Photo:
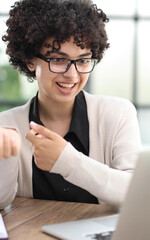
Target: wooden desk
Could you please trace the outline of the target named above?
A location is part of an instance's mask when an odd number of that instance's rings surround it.
[[[41,227],[44,225],[80,219],[85,219],[85,218],[102,216],[116,213],[117,209],[111,205],[105,205],[105,206],[94,204],[87,204],[68,202],[59,202],[55,201],[41,200],[25,198],[21,198],[17,197],[14,201],[11,206],[4,211],[1,212],[9,235],[9,240],[52,240],[57,239],[46,234],[41,232]]]

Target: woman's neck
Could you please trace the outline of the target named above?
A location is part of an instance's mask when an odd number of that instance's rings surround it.
[[[63,103],[51,101],[51,99],[46,100],[39,97],[38,102],[39,100],[39,114],[41,122],[43,123],[45,127],[55,132],[61,136],[64,137],[69,130],[70,125],[72,117],[72,113],[74,104],[74,101],[72,102]]]
[[[42,120],[44,118],[51,121],[55,121],[60,120],[66,118],[68,118],[72,116],[72,112],[74,104],[74,102],[64,103],[59,103],[48,101],[42,101],[42,99],[39,99],[39,111],[40,119],[42,116]]]

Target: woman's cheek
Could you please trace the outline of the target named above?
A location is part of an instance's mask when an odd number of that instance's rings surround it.
[[[36,69],[35,73],[37,81],[39,78],[41,78],[42,74],[42,71],[40,66],[37,66]]]

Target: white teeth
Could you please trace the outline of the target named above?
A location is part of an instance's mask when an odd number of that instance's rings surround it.
[[[71,88],[76,84],[63,83],[56,83],[60,86],[66,88]]]

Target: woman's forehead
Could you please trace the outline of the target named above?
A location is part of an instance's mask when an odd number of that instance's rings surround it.
[[[41,53],[42,53],[48,56],[49,55],[51,55],[49,54],[56,52],[54,53],[60,52],[65,54],[69,56],[71,55],[75,56],[73,55],[80,55],[84,54],[88,52],[91,53],[90,49],[85,48],[81,49],[81,47],[76,45],[75,41],[74,43],[74,38],[72,37],[71,36],[70,40],[63,42],[65,43],[58,44],[58,42],[54,39],[56,38],[51,38],[47,39],[43,45],[42,50],[41,48]]]

